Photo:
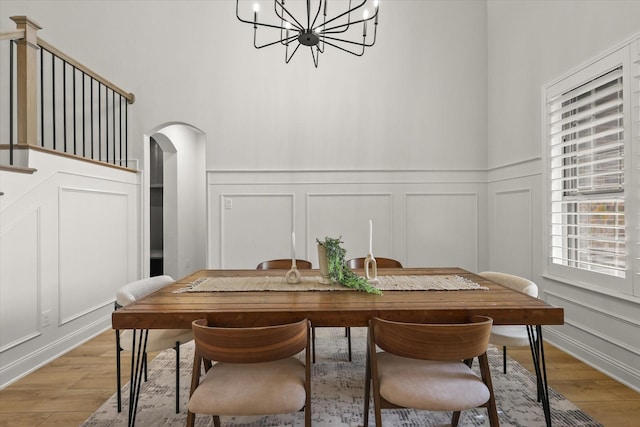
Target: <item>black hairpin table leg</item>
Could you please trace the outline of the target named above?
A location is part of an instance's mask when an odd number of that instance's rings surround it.
[[[138,330],[133,330],[132,337],[132,348],[131,371],[129,394],[129,402],[128,425],[130,427],[134,427],[142,378],[146,355],[146,348],[147,344],[148,330],[140,330],[138,335]]]
[[[551,417],[548,387],[542,334],[542,327],[539,325],[528,325],[527,328],[533,363],[534,365],[536,375],[538,400],[542,402],[545,419],[547,427],[552,427]]]

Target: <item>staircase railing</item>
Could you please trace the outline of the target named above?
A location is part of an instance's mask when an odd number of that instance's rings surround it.
[[[0,147],[9,150],[9,165],[15,164],[14,150],[32,148],[90,160],[118,167],[128,167],[128,105],[134,102],[134,95],[122,89],[37,36],[37,31],[42,28],[27,16],[13,16],[17,27],[15,31],[0,33],[0,40],[9,40],[9,98],[8,119],[2,118],[4,123],[8,122],[8,130],[0,136],[0,143],[7,137],[10,143]]]

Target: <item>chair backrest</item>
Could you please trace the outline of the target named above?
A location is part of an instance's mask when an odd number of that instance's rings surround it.
[[[276,259],[274,260],[268,260],[262,262],[255,268],[259,270],[280,269],[290,269],[292,265],[292,259]],[[306,260],[300,259],[296,259],[296,265],[297,269],[312,269],[312,263]]]
[[[473,316],[466,323],[444,324],[425,324],[394,322],[377,318],[370,319],[370,349],[375,345],[385,351],[403,357],[426,360],[449,361],[457,361],[469,359],[479,356],[486,352],[488,346],[493,320],[485,316]]]
[[[239,328],[208,326],[207,319],[199,319],[192,322],[192,327],[198,356],[208,360],[229,363],[256,363],[283,359],[297,354],[309,346],[309,332],[310,322],[306,319],[293,323],[274,326]]]
[[[398,261],[394,259],[381,257],[375,257],[376,263],[377,268],[403,268],[403,265]],[[353,258],[347,261],[348,267],[352,269],[357,268],[364,268],[365,259],[367,259],[363,257],[358,258]]]
[[[535,283],[525,278],[518,276],[505,273],[487,271],[485,272],[478,273],[478,275],[491,281],[536,298],[538,297],[538,288]]]
[[[125,306],[166,286],[176,281],[171,276],[165,275],[161,275],[143,279],[132,282],[119,288],[116,295],[116,303],[120,306]]]

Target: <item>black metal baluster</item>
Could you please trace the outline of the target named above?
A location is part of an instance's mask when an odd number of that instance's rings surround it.
[[[125,101],[125,166],[129,165],[128,164],[128,103],[129,102]]]
[[[67,65],[66,61],[62,60],[62,68],[63,74],[62,72],[63,94],[63,152],[67,154],[67,104],[66,75],[66,71]]]
[[[52,84],[52,129],[53,137],[52,141],[54,151],[56,148],[56,105],[55,92],[56,94],[55,85],[55,55],[52,54],[51,59],[52,57],[52,80],[51,78]]]
[[[73,77],[72,82],[73,80],[73,92],[72,90],[73,96],[73,151],[74,155],[77,155],[77,134],[76,130],[77,126],[76,115],[77,117],[76,109],[77,111],[76,104],[76,68],[72,66]]]
[[[90,122],[91,136],[90,140],[91,144],[91,159],[94,159],[94,107],[93,109],[94,101],[93,78],[91,78],[90,81],[90,98],[91,103],[90,108],[90,118],[91,118]]]
[[[122,152],[122,108],[123,96],[119,95],[119,138],[120,158],[119,165],[122,166],[122,157],[123,159]]]
[[[86,74],[82,71],[82,152],[82,156],[86,158],[86,115],[85,106],[86,108],[85,86]]]
[[[102,147],[101,148],[102,134],[101,128],[102,123],[101,106],[101,82],[98,81],[98,160],[101,161]]]
[[[116,148],[115,117],[115,91],[112,90],[112,125],[113,133],[112,131],[113,137],[113,149],[114,159],[113,164],[116,164]]]
[[[105,131],[106,135],[105,144],[106,155],[105,162],[109,164],[109,122],[108,93],[109,89],[105,84]]]
[[[45,124],[44,111],[44,66],[44,49],[40,47],[40,92],[39,90],[40,98],[40,117],[41,135],[41,139],[40,143],[41,147],[44,147],[45,139],[45,129],[44,122]]]
[[[9,165],[13,165],[13,157],[14,135],[14,102],[13,100],[14,96],[13,92],[14,82],[14,70],[13,72],[14,64],[13,58],[14,44],[14,40],[10,40],[10,66],[10,74],[9,83],[10,81],[9,110],[10,114],[9,119],[9,126],[10,130],[9,141]]]

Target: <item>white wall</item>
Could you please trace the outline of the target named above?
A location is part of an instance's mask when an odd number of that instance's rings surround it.
[[[532,278],[542,287],[541,296],[550,303],[565,308],[565,326],[549,328],[545,336],[559,346],[612,376],[640,390],[640,298],[597,291],[597,284],[587,289],[543,277],[544,206],[544,191],[542,171],[542,86],[561,77],[619,44],[640,31],[640,1],[489,1],[488,5],[488,146],[489,183],[488,187],[490,268],[524,275]],[[628,219],[632,224],[638,217],[630,210]],[[636,197],[632,182],[630,196]]]
[[[308,52],[298,52],[289,65],[284,64],[284,52],[278,48],[254,50],[251,26],[236,21],[234,1],[45,1],[3,0],[0,16],[0,30],[13,29],[9,15],[28,15],[44,28],[38,35],[137,96],[129,111],[134,158],[141,158],[141,134],[161,124],[178,122],[190,124],[208,136],[207,169],[386,169],[483,169],[486,164],[486,7],[483,1],[417,1],[397,0],[382,2],[377,44],[360,58],[330,49],[320,59],[319,69],[314,68]]]
[[[29,164],[38,170],[32,176],[0,171],[0,186],[5,194],[0,197],[0,388],[109,327],[116,289],[139,276],[140,267],[138,221],[140,215],[138,174],[31,151]]]

